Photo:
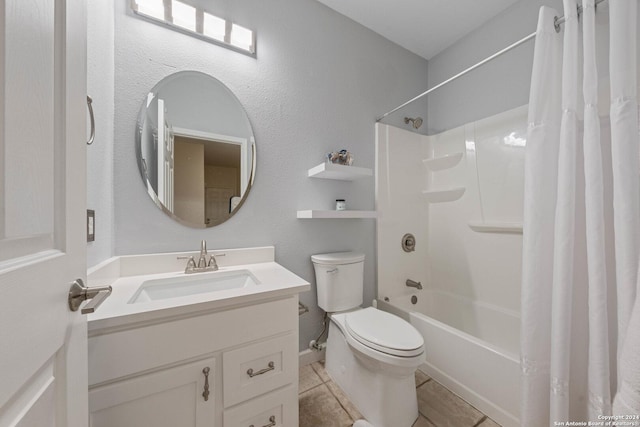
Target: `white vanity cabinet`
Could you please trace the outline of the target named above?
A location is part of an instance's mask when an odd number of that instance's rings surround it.
[[[297,382],[298,362],[298,298],[296,294],[254,301],[214,310],[184,313],[168,318],[134,321],[129,324],[89,330],[89,392],[90,426],[95,427],[205,427],[222,426],[229,427],[298,426]]]

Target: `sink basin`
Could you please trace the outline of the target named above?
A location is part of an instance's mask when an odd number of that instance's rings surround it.
[[[128,303],[130,304],[160,300],[211,292],[255,286],[260,283],[250,271],[246,270],[235,270],[237,271],[203,273],[191,275],[183,275],[166,278],[143,281]]]

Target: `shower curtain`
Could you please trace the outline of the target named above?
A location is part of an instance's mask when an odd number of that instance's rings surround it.
[[[640,230],[640,202],[636,52],[637,0],[612,0],[597,7],[609,15],[609,24],[596,26],[596,0],[584,0],[582,15],[578,15],[576,0],[563,0],[565,23],[560,33],[555,30],[553,17],[562,15],[549,7],[541,7],[536,39],[529,108],[529,129],[526,149],[522,299],[521,310],[521,422],[523,426],[553,426],[555,422],[603,420],[597,416],[611,415],[613,399],[624,378],[633,378],[633,363],[625,362],[622,347],[632,348],[630,341],[640,333],[626,334],[636,296]],[[607,59],[610,78],[610,101],[610,106],[598,111],[598,96],[604,86],[598,75],[598,69],[607,69],[601,58]],[[599,41],[605,29],[609,38],[609,52],[604,52]]]

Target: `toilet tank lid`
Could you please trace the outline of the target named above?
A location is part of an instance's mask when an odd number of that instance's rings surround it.
[[[329,265],[336,265],[349,264],[356,263],[364,261],[365,255],[361,253],[353,252],[339,252],[335,253],[331,253],[321,254],[312,255],[311,258],[313,263]]]

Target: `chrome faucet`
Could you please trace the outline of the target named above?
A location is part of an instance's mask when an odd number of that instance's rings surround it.
[[[193,273],[211,271],[217,271],[219,268],[216,261],[215,257],[212,253],[207,260],[208,255],[206,247],[206,240],[202,240],[200,253],[197,264],[194,257],[195,256],[180,256],[176,258],[181,259],[188,259],[187,264],[185,270],[185,274],[189,274]]]
[[[410,279],[407,279],[406,282],[406,286],[415,288],[422,291],[423,287],[421,283],[422,282],[416,282]]]

